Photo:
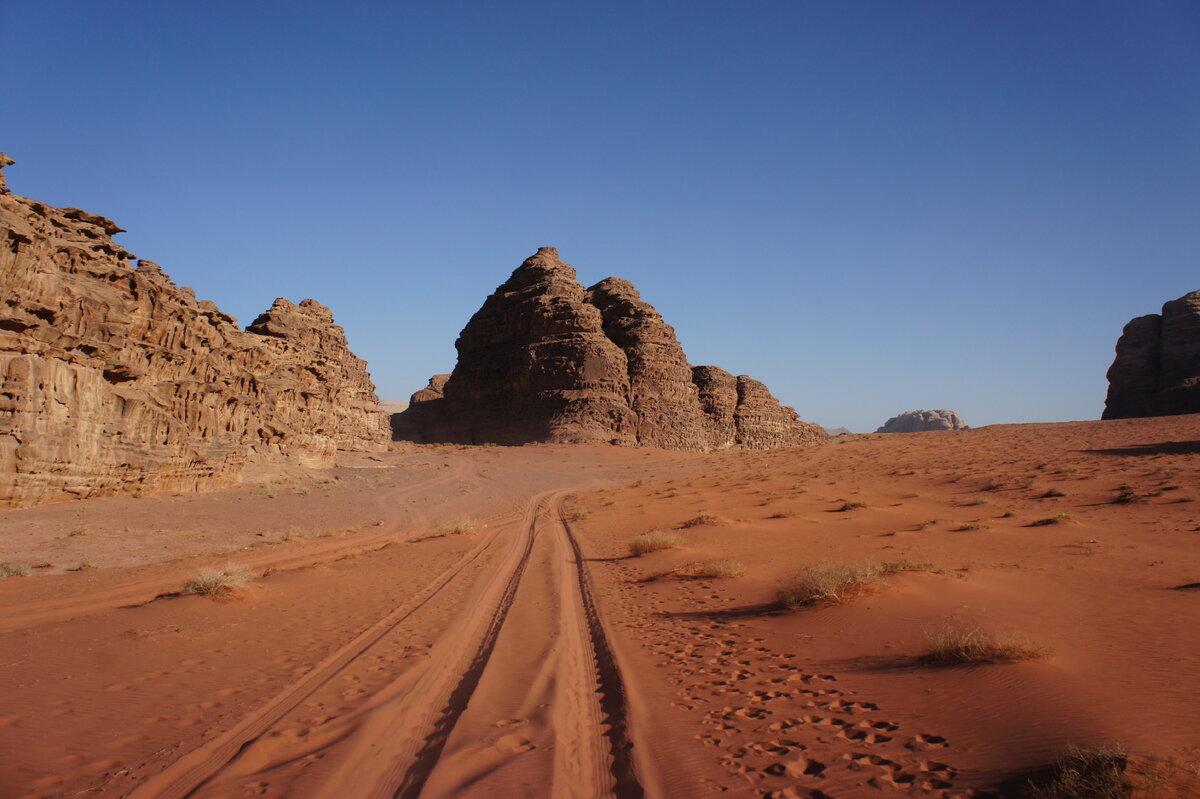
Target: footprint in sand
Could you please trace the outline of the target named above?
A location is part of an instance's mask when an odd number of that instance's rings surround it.
[[[493,745],[502,752],[513,753],[521,753],[533,750],[537,747],[525,737],[515,734],[511,734],[499,738]]]

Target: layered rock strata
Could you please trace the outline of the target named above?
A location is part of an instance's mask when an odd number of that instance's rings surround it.
[[[1200,290],[1164,304],[1161,314],[1152,314],[1135,318],[1125,326],[1116,346],[1116,356],[1107,373],[1109,385],[1103,419],[1112,419],[1200,413]]]
[[[874,432],[878,433],[907,433],[946,430],[964,430],[969,428],[962,419],[954,410],[918,410],[906,412],[891,418]]]
[[[456,343],[460,359],[447,381],[435,377],[428,388],[414,395],[409,410],[392,418],[397,437],[422,442],[523,444],[533,442],[638,444],[671,449],[702,451],[730,447],[767,448],[811,443],[826,437],[819,427],[801,422],[793,409],[781,406],[762,383],[712,367],[691,367],[672,329],[627,280],[609,278],[585,290],[554,248],[545,247],[529,258],[488,299],[467,324]]]
[[[121,229],[106,218],[71,208],[56,208],[0,190],[0,505],[10,506],[132,490],[189,489],[234,481],[247,460],[284,460],[310,465],[329,465],[337,449],[385,449],[388,430],[364,362],[354,356],[328,308],[310,299],[295,305],[281,298],[245,331],[210,301],[197,301],[191,289],[177,287],[156,263],[136,258],[111,239]]]

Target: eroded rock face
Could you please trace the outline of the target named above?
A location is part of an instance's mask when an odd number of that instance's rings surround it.
[[[702,450],[712,447],[706,428],[697,385],[692,381],[692,369],[672,329],[651,305],[642,301],[639,292],[628,280],[609,278],[587,289],[586,299],[601,311],[604,334],[625,353],[629,378],[628,403],[636,418],[636,438],[639,443],[667,449]]]
[[[738,445],[754,448],[789,446],[824,439],[823,430],[799,421],[793,409],[781,407],[761,383],[711,367],[690,367],[673,330],[628,281],[610,277],[585,291],[554,248],[546,247],[525,261],[472,318],[458,339],[459,362],[449,379],[423,402],[415,394],[410,409],[394,418],[393,428],[401,439],[430,442],[522,444],[531,442],[640,444],[672,449],[704,451]]]
[[[135,259],[110,237],[121,229],[105,218],[75,209],[60,209],[3,192],[0,196],[0,495],[0,505],[11,506],[124,491],[194,488],[234,481],[247,460],[283,459],[313,465],[329,465],[337,449],[383,449],[388,432],[363,361],[353,355],[328,309],[311,299],[296,305],[280,299],[246,331],[209,301],[197,301],[190,289],[177,287],[155,263]]]
[[[1135,318],[1126,325],[1117,343],[1115,360],[1107,372],[1109,388],[1102,419],[1111,419],[1200,413],[1200,290],[1164,304],[1161,314],[1153,314]]]
[[[945,430],[964,430],[969,428],[954,410],[918,410],[906,412],[892,418],[874,432],[878,433],[906,433]]]

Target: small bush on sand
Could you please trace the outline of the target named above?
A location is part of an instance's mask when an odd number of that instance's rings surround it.
[[[1071,747],[1063,754],[1053,772],[1044,779],[1029,782],[1024,794],[1027,799],[1127,799],[1133,796],[1133,786],[1126,774],[1128,760],[1127,755],[1120,747],[1105,747],[1086,749]]]
[[[4,579],[10,577],[27,576],[30,570],[27,565],[6,561],[0,561],[0,579]]]
[[[905,572],[930,572],[944,574],[945,570],[935,564],[904,559],[879,563],[849,564],[835,563],[825,560],[809,566],[782,580],[777,587],[776,598],[779,604],[788,608],[824,603],[841,603],[860,592],[866,586],[882,582],[886,577]]]
[[[866,503],[858,501],[847,501],[839,508],[839,512],[847,512],[853,510],[867,507]]]
[[[716,559],[713,560],[686,564],[675,571],[683,577],[708,578],[737,577],[745,574],[745,563],[731,559]]]
[[[1030,526],[1046,526],[1074,522],[1078,520],[1073,514],[1061,513],[1052,517],[1044,518],[1033,522]]]
[[[1045,658],[1049,653],[1047,648],[1012,635],[996,635],[985,631],[978,626],[950,624],[927,634],[930,650],[923,658],[926,663],[937,665],[1015,662]]]
[[[577,497],[573,496],[568,496],[561,505],[563,519],[569,522],[577,522],[586,519],[590,514],[590,509],[580,503]]]
[[[714,513],[704,512],[697,516],[684,522],[679,526],[682,528],[689,528],[699,526],[707,526],[716,524],[720,519]]]
[[[1140,502],[1142,499],[1131,485],[1126,484],[1118,487],[1118,495],[1112,500],[1112,504],[1131,504]]]
[[[634,536],[629,547],[631,555],[638,557],[653,552],[679,547],[683,541],[682,536],[673,532],[656,530]]]
[[[444,536],[463,535],[467,534],[473,531],[474,527],[474,522],[470,519],[463,519],[458,521],[446,524],[440,529],[440,535]]]
[[[183,594],[215,597],[229,595],[237,588],[249,581],[249,574],[245,567],[233,564],[227,564],[224,569],[202,569],[194,576],[185,582],[181,590]]]

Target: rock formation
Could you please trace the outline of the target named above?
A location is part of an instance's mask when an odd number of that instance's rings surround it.
[[[337,449],[383,449],[388,432],[363,361],[353,355],[328,309],[311,299],[295,305],[281,298],[245,331],[211,302],[196,300],[191,289],[177,287],[155,263],[135,258],[110,238],[122,230],[106,218],[71,208],[56,208],[0,190],[0,505],[10,506],[123,491],[192,488],[234,481],[246,460],[283,459],[309,465],[330,464]]]
[[[701,451],[738,445],[756,449],[812,443],[826,437],[818,427],[801,422],[793,409],[781,406],[764,385],[745,376],[737,377],[715,367],[691,367],[673,330],[628,281],[611,277],[585,290],[554,248],[544,247],[522,264],[469,321],[457,341],[458,364],[448,379],[436,375],[425,389],[413,395],[409,410],[392,418],[396,438],[424,442],[521,444],[530,442],[638,444],[673,449]]]
[[[879,433],[906,433],[945,430],[964,430],[969,428],[955,411],[949,410],[916,410],[903,413],[890,419],[874,432]]]
[[[1116,357],[1107,373],[1109,385],[1103,419],[1111,419],[1200,413],[1200,290],[1163,304],[1162,313],[1136,317],[1125,326],[1116,346]]]

